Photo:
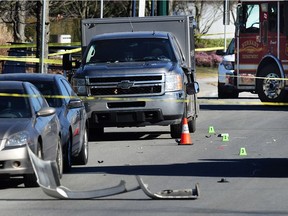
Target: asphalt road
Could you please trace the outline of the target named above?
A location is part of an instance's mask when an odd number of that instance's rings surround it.
[[[58,200],[45,195],[40,188],[25,189],[20,181],[2,181],[0,188],[0,204],[1,214],[6,216],[15,215],[29,216],[52,215],[89,215],[93,216],[132,215],[166,215],[260,215],[288,215],[288,182],[287,111],[287,107],[276,107],[257,105],[250,103],[259,101],[256,96],[248,93],[241,93],[239,99],[218,101],[214,77],[210,79],[199,79],[201,90],[199,94],[200,108],[200,114],[197,123],[197,130],[195,134],[190,134],[194,145],[178,145],[175,140],[170,138],[169,127],[121,128],[110,128],[106,130],[104,138],[90,144],[89,162],[87,166],[73,167],[72,172],[63,176],[61,184],[73,190],[84,190],[99,189],[116,185],[121,179],[125,180],[128,189],[137,186],[135,175],[141,176],[144,182],[148,184],[151,191],[156,192],[166,189],[174,189],[193,188],[199,182],[200,196],[197,200],[152,200],[139,190],[100,199],[86,200]],[[222,134],[229,134],[228,141],[223,141]],[[213,127],[215,133],[209,134],[209,127]],[[240,149],[245,150],[247,155],[240,155]]]

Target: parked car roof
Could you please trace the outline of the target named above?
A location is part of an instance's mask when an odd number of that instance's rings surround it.
[[[32,80],[30,79],[39,80],[51,80],[59,78],[64,76],[57,74],[48,74],[32,73],[11,73],[9,74],[2,74],[0,75],[4,80],[6,76],[7,78],[7,80],[11,80],[11,76],[13,79],[13,77],[17,78],[21,78],[22,80],[27,77],[27,79]]]

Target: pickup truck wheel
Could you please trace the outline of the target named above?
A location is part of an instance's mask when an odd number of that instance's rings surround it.
[[[283,84],[283,80],[280,79],[281,77],[279,70],[276,66],[272,65],[266,65],[260,72],[259,76],[264,78],[258,79],[257,78],[256,87],[259,98],[262,102],[284,102],[285,100],[286,94],[285,89],[281,86],[285,86]]]
[[[196,130],[196,118],[193,117],[189,122],[188,120],[188,125],[189,131],[190,133],[194,133]]]
[[[181,137],[182,129],[182,124],[172,124],[174,125],[170,125],[170,134],[172,138],[179,138]]]

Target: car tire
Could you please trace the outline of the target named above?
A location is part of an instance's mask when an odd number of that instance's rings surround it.
[[[267,65],[260,71],[259,76],[260,77],[264,77],[261,79],[257,79],[256,85],[256,89],[260,100],[262,101],[260,102],[285,102],[286,98],[286,93],[285,88],[281,88],[281,85],[285,86],[280,82],[284,82],[280,79],[281,77],[280,73],[279,68],[273,65]],[[268,79],[263,79],[266,78],[271,78],[270,80]],[[274,80],[272,79],[275,78]]]
[[[39,187],[37,180],[37,177],[35,173],[31,174],[26,174],[22,177],[24,177],[24,187],[28,188],[35,187]],[[43,158],[43,154],[42,149],[40,142],[38,142],[37,147],[36,153],[37,157],[39,157],[41,159]]]
[[[62,146],[61,139],[59,136],[57,144],[56,157],[56,162],[58,171],[58,175],[60,179],[62,178],[63,174],[63,155]]]
[[[88,138],[87,129],[85,128],[83,137],[83,141],[82,145],[81,150],[78,156],[76,157],[75,162],[76,165],[86,165],[88,163],[89,147],[88,142]]]
[[[72,144],[71,135],[69,135],[68,139],[65,146],[66,152],[65,150],[64,159],[64,171],[65,173],[69,173],[71,171],[72,161]]]

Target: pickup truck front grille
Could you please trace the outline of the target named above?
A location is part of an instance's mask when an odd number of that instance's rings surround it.
[[[156,76],[138,76],[120,77],[104,77],[90,78],[89,81],[91,83],[107,83],[116,82],[120,82],[124,80],[128,80],[132,82],[141,81],[139,82],[148,81],[161,81],[162,79],[162,75],[158,75]]]
[[[116,95],[123,96],[127,95],[140,96],[155,95],[159,95],[163,93],[164,89],[164,75],[158,75],[136,76],[114,77],[93,77],[88,79],[88,88],[91,96],[106,96],[111,95],[115,96]]]
[[[128,89],[114,88],[91,88],[91,94],[94,95],[125,95],[144,94],[148,94],[161,93],[161,86],[150,86],[146,87],[132,87]]]

